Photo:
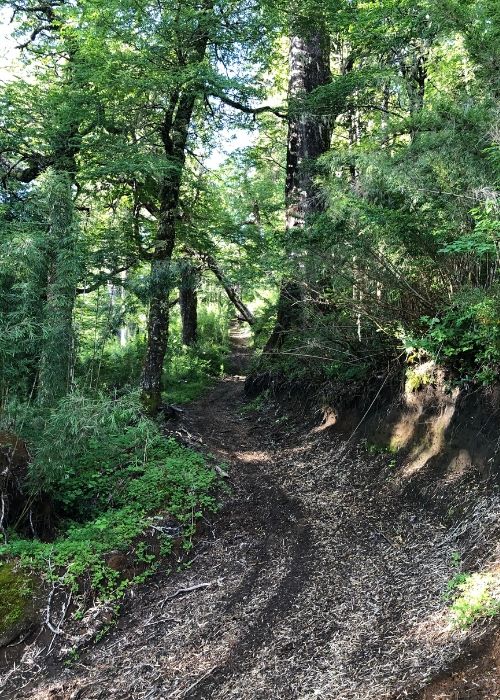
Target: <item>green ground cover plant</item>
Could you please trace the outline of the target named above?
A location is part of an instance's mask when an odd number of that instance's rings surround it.
[[[8,543],[0,547],[0,555],[5,560],[19,560],[22,566],[79,590],[84,579],[102,596],[116,595],[127,586],[118,573],[106,565],[106,556],[111,552],[129,552],[136,561],[144,563],[154,571],[155,558],[140,539],[161,517],[176,522],[185,547],[189,548],[196,524],[204,512],[216,509],[217,476],[202,456],[165,437],[156,423],[143,415],[138,394],[128,394],[115,400],[101,395],[90,397],[75,393],[62,400],[56,408],[43,415],[35,409],[24,425],[24,434],[34,457],[29,470],[29,487],[32,494],[41,494],[50,501],[56,535],[49,543],[36,538],[28,539],[11,532]],[[160,535],[162,553],[168,553],[170,537]]]
[[[458,573],[448,583],[445,596],[450,603],[450,615],[454,625],[466,629],[478,621],[498,616],[500,612],[500,576],[492,572],[476,572],[474,573]]]

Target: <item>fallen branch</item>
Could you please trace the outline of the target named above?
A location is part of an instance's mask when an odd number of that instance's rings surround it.
[[[214,582],[207,582],[205,583],[198,584],[188,587],[180,588],[168,597],[164,599],[160,607],[163,608],[166,602],[175,598],[181,595],[184,595],[191,592],[204,588],[210,587]]]
[[[49,630],[55,635],[61,634],[59,627],[54,627],[51,621],[51,608],[52,600],[55,590],[55,586],[53,586],[49,594],[48,599],[47,605],[45,613],[45,623]]]
[[[245,304],[239,295],[235,286],[229,281],[213,256],[208,253],[205,253],[188,248],[185,248],[186,252],[193,257],[198,257],[216,277],[223,287],[228,297],[240,314],[242,320],[251,325],[255,325],[255,318],[248,307]]]

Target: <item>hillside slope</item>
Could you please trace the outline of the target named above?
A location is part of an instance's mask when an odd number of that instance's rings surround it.
[[[491,627],[479,625],[471,633],[452,627],[443,591],[454,574],[454,551],[470,552],[476,567],[492,561],[500,508],[498,500],[490,496],[449,527],[438,514],[413,499],[403,498],[391,475],[395,467],[388,455],[373,455],[319,426],[315,428],[272,411],[249,415],[244,409],[243,377],[233,376],[222,379],[208,396],[191,405],[175,430],[182,439],[199,445],[230,465],[231,492],[215,521],[207,523],[189,567],[172,576],[160,575],[132,598],[115,628],[100,642],[68,663],[49,657],[36,640],[6,680],[2,697],[62,700],[98,700],[263,699],[395,700],[401,698],[495,698],[500,696],[500,677],[493,646],[486,674],[483,667],[459,680],[458,659],[464,668],[467,651],[483,654],[491,635]],[[435,687],[429,680],[443,674]]]

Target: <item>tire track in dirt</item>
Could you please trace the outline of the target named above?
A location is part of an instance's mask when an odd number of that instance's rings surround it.
[[[287,562],[285,575],[278,582],[274,592],[264,607],[253,615],[253,620],[223,663],[191,692],[186,695],[186,699],[212,698],[215,692],[222,687],[229,677],[250,670],[256,652],[273,637],[274,628],[288,613],[307,582],[304,573],[313,563],[310,535],[306,524],[298,523],[292,528],[282,528],[275,532],[272,539],[279,537],[288,538],[294,542],[291,554]],[[247,575],[239,588],[235,590],[224,614],[230,613],[231,609],[249,597],[254,589],[261,584],[260,575],[263,561],[259,566]],[[267,538],[261,549],[261,555],[266,554],[266,564],[273,560],[273,550],[269,546],[271,538]],[[293,501],[285,499],[286,507],[293,507],[293,512],[296,517],[300,517],[301,511]]]

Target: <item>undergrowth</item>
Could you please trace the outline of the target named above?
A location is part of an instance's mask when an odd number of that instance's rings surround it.
[[[447,585],[444,596],[445,600],[450,604],[450,614],[453,624],[462,629],[467,629],[480,620],[496,617],[500,614],[500,574],[496,572],[478,572],[470,573],[460,571],[461,565],[461,556],[456,553],[452,558],[457,571]]]
[[[6,560],[19,559],[23,566],[48,578],[70,586],[76,591],[88,586],[100,596],[106,598],[120,595],[130,582],[106,564],[106,555],[111,552],[126,552],[144,564],[142,570],[154,571],[156,558],[139,539],[147,530],[163,519],[177,523],[184,547],[188,548],[198,520],[204,511],[217,509],[215,493],[217,478],[215,472],[208,467],[203,456],[164,437],[155,423],[142,415],[138,393],[132,393],[113,400],[101,395],[90,397],[75,393],[62,400],[54,410],[44,413],[35,408],[29,415],[24,414],[24,424],[20,432],[27,441],[33,456],[29,471],[29,492],[52,503],[51,515],[57,534],[51,542],[25,538],[14,532],[9,532],[9,543],[0,547],[0,555]],[[171,541],[170,536],[161,534],[161,553],[168,553]],[[20,420],[11,412],[11,420],[21,428]]]
[[[491,289],[463,288],[445,309],[433,316],[423,316],[421,320],[423,325],[422,332],[419,337],[408,338],[406,342],[407,346],[414,346],[423,350],[438,363],[452,370],[459,384],[472,383],[487,386],[497,381],[500,363],[500,296],[498,286]]]
[[[194,400],[204,393],[225,370],[225,363],[230,351],[228,338],[229,316],[225,307],[218,312],[213,309],[199,309],[198,332],[199,340],[191,347],[182,346],[178,314],[172,316],[168,351],[165,358],[163,384],[166,403],[181,404]],[[109,339],[97,348],[89,343],[83,343],[76,369],[77,384],[85,391],[96,390],[125,392],[139,384],[146,347],[145,337],[141,334],[136,336],[122,347],[116,338]]]

